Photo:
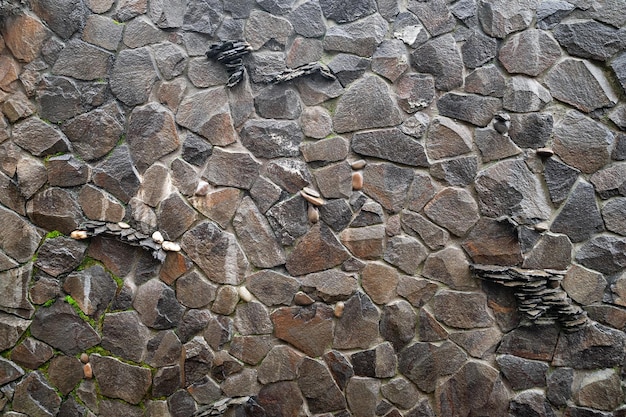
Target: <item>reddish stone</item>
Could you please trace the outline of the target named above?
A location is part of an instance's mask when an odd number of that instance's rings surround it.
[[[271,319],[274,326],[274,333],[276,337],[289,343],[301,350],[308,355],[314,357],[322,355],[332,342],[333,332],[333,311],[330,307],[317,303],[310,306],[302,307],[289,307],[279,308],[271,314]]]

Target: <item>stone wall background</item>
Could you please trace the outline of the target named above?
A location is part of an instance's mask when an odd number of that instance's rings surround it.
[[[217,401],[250,396],[250,401],[230,407],[240,416],[623,416],[626,308],[626,106],[623,101],[626,84],[626,9],[622,0],[297,1],[291,0],[32,0],[28,6],[3,1],[0,50],[0,226],[0,410],[3,416],[191,416]],[[582,330],[569,333],[543,316],[533,324],[521,317],[512,289],[479,280],[470,273],[471,263],[567,271],[561,284],[574,305],[583,306],[591,320]],[[226,68],[204,55],[213,42],[227,39],[245,39],[251,46],[245,82],[228,89]],[[338,80],[312,75],[275,86],[266,84],[273,74],[311,62],[324,62]],[[156,230],[170,244],[163,264],[135,242],[161,249]],[[90,228],[101,235],[78,241],[67,236],[94,219]]]

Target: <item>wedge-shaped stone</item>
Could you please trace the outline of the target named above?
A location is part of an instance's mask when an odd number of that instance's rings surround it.
[[[102,394],[111,398],[118,398],[133,404],[138,404],[144,397],[147,393],[152,383],[152,376],[149,369],[124,363],[114,358],[95,354],[89,355],[92,364],[95,378]]]
[[[118,55],[110,75],[110,84],[113,94],[121,101],[125,104],[131,106],[141,104],[147,101],[152,86],[158,77],[157,73],[150,50],[146,47],[122,50]]]
[[[345,303],[345,308],[342,317],[338,320],[336,325],[333,343],[333,347],[337,349],[370,348],[378,338],[380,314],[371,299],[365,294],[359,291]]]
[[[429,343],[417,342],[402,350],[398,356],[399,371],[407,378],[417,385],[417,387],[426,392],[431,393],[435,391],[437,379],[441,377],[453,374],[464,363],[467,358],[467,354],[453,342],[446,341],[439,346]]]
[[[228,95],[224,87],[216,87],[210,89],[186,96],[179,106],[176,116],[177,123],[206,138],[214,145],[221,146],[225,146],[235,141],[237,136],[234,130],[228,102]]]
[[[388,23],[378,14],[374,14],[361,20],[345,24],[336,25],[328,29],[324,38],[324,49],[354,54],[365,57],[371,57],[378,45],[383,41],[388,29]]]
[[[328,226],[319,223],[308,231],[298,242],[287,258],[286,267],[290,274],[296,276],[303,275],[308,273],[321,271],[332,268],[340,264],[349,258],[349,253],[337,239]]]
[[[64,135],[49,124],[36,117],[31,117],[16,124],[12,130],[12,135],[14,143],[29,152],[35,156],[45,156],[54,154],[60,152],[65,152],[69,150],[67,138]]]
[[[310,306],[302,307],[283,307],[276,310],[271,314],[271,320],[274,327],[274,336],[289,343],[306,354],[313,357],[322,355],[330,346],[332,342],[333,332],[333,310],[329,306],[319,303],[315,303]]]
[[[346,399],[337,385],[328,369],[323,363],[311,358],[305,358],[300,365],[298,371],[299,376],[297,381],[302,394],[307,400],[310,411],[314,413],[322,413],[345,409],[346,407]]]
[[[445,91],[449,91],[461,86],[463,82],[463,63],[460,51],[456,44],[454,37],[450,34],[446,34],[432,39],[416,49],[412,54],[412,63],[419,72],[431,74],[435,77],[435,86],[438,90]]]
[[[403,133],[397,128],[387,129],[364,132],[358,132],[353,135],[351,149],[358,154],[387,160],[407,165],[421,167],[428,167],[429,165],[424,148],[417,140]]]

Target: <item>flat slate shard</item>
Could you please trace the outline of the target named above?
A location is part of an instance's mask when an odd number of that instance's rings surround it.
[[[412,63],[419,72],[427,73],[435,76],[435,86],[438,90],[445,91],[449,91],[461,86],[463,82],[463,63],[460,51],[456,44],[454,37],[450,33],[428,41],[423,45],[417,48],[412,54]]]
[[[388,160],[402,164],[420,167],[428,167],[429,165],[424,148],[417,140],[403,133],[398,128],[355,133],[352,139],[352,150],[359,154]]]
[[[385,82],[381,79],[375,76],[368,76],[351,86],[339,99],[333,121],[334,130],[338,133],[348,132],[365,129],[395,126],[401,122],[400,113],[390,96],[389,90]]]
[[[568,58],[555,65],[547,74],[545,81],[553,97],[559,100],[571,105],[584,112],[588,113],[599,108],[609,107],[613,106],[619,101],[615,92],[614,92],[610,82],[603,73],[601,68],[593,64],[586,60],[581,60]]]
[[[205,273],[210,280],[218,283],[236,285],[242,283],[248,263],[242,250],[233,235],[222,230],[212,222],[206,221],[185,232],[181,240],[181,246],[188,255]]]

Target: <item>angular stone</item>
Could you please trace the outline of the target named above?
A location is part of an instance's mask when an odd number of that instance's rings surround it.
[[[555,27],[553,31],[554,35],[557,40],[568,52],[571,55],[583,58],[589,58],[594,60],[605,61],[621,50],[621,44],[619,31],[612,27],[593,20],[580,20],[562,22]]]
[[[364,184],[363,191],[379,203],[386,209],[392,212],[398,212],[401,208],[414,175],[413,170],[406,168],[402,168],[389,163],[383,163],[379,164],[368,164],[363,171],[364,177]]]
[[[352,191],[352,175],[353,171],[348,162],[342,162],[335,164],[326,166],[318,169],[313,172],[313,175],[318,186],[320,192],[323,197],[331,199],[342,198],[346,198],[350,196]]]
[[[476,182],[476,189],[479,199],[482,213],[491,217],[509,216],[521,224],[534,223],[538,220],[548,219],[550,211],[546,197],[537,179],[521,160],[508,160],[499,162],[492,166],[479,172]],[[515,184],[510,183],[509,179],[515,177],[517,180]]]
[[[610,66],[615,74],[622,88],[622,90],[626,91],[626,54],[622,53],[617,58],[612,61]]]
[[[257,370],[246,368],[242,371],[231,375],[224,380],[221,385],[221,390],[226,397],[231,397],[254,396],[258,394],[261,387],[257,380]]]
[[[331,138],[319,141],[305,143],[300,146],[300,150],[306,162],[334,162],[343,160],[347,157],[349,149],[348,143],[344,138],[337,136]]]
[[[428,74],[405,73],[396,84],[396,96],[398,103],[403,110],[408,113],[414,113],[427,107],[433,100],[435,96],[434,81],[434,77]]]
[[[203,380],[209,372],[213,363],[218,364],[218,360],[203,337],[197,335],[184,345],[182,349],[184,360],[184,379],[185,385],[190,385],[193,383]]]
[[[113,103],[102,106],[91,111],[77,116],[62,125],[62,129],[72,143],[73,151],[80,157],[85,160],[90,161],[98,159],[106,155],[114,148],[121,138],[124,132],[125,118],[123,113],[117,104]]]
[[[497,48],[497,41],[493,38],[483,34],[482,32],[474,31],[465,42],[461,48],[461,50],[463,57],[463,62],[466,67],[473,69],[481,66],[490,61],[496,56]]]
[[[507,135],[502,135],[494,129],[488,127],[483,129],[479,128],[475,130],[475,141],[481,153],[481,159],[483,163],[506,158],[510,156],[518,155],[522,152]]]
[[[578,375],[574,380],[574,398],[577,404],[586,407],[609,411],[612,410],[622,403],[623,395],[619,376],[614,370],[608,369],[595,371],[584,375]]]
[[[46,156],[61,152],[65,152],[69,150],[68,142],[64,135],[49,124],[36,117],[32,117],[15,124],[12,129],[12,137],[15,144],[26,150],[35,156]]]
[[[75,0],[65,0],[57,2],[52,2],[44,0],[35,0],[31,6],[37,15],[41,17],[55,33],[65,40],[71,37],[71,35],[83,26],[85,17],[88,11],[83,3]]]
[[[343,88],[338,80],[330,80],[318,74],[310,77],[301,78],[296,80],[295,84],[300,94],[300,97],[303,103],[308,106],[313,106],[318,105],[339,96],[344,92]]]
[[[587,305],[595,303],[599,303],[602,299],[607,286],[607,282],[601,274],[573,264],[566,274],[561,284],[563,288],[574,301],[583,305]]]
[[[61,403],[61,399],[56,392],[48,383],[44,375],[39,371],[30,373],[15,386],[15,390],[13,396],[13,411],[23,413],[18,416],[47,417],[56,415],[59,411]]]
[[[236,137],[228,104],[228,96],[224,87],[217,87],[186,96],[181,103],[176,114],[176,121],[177,123],[206,138],[214,145],[225,146],[235,141]]]
[[[463,248],[467,251],[474,263],[481,264],[512,265],[518,265],[522,260],[521,247],[517,237],[516,231],[510,223],[506,222],[500,222],[487,218],[481,218],[475,227],[473,228],[468,237],[462,244]]]
[[[543,1],[537,8],[537,26],[539,29],[546,30],[554,28],[560,21],[566,17],[575,9],[575,5],[562,0],[551,0],[547,1]]]
[[[420,72],[427,73],[433,75],[435,79],[435,86],[438,90],[445,91],[449,91],[461,86],[463,82],[463,63],[460,51],[457,47],[454,38],[451,33],[431,39],[423,45],[418,47],[412,54],[412,62],[415,68]]]
[[[373,414],[372,410],[375,410],[378,398],[378,394],[380,389],[380,381],[374,378],[354,377],[348,382],[346,389],[346,398],[350,409],[355,416],[368,416]]]
[[[94,371],[94,375],[103,395],[112,398],[119,398],[132,404],[138,404],[147,393],[153,380],[149,369],[126,364],[114,358],[96,354],[92,354],[89,359]]]
[[[301,160],[293,158],[281,158],[269,162],[266,167],[266,173],[269,179],[291,194],[296,193],[306,186],[311,184],[312,179],[307,165]]]
[[[572,187],[576,181],[580,172],[580,171],[569,166],[561,162],[554,158],[549,158],[546,162],[544,168],[544,176],[548,189],[551,201],[555,204],[563,202],[567,197]]]
[[[353,82],[360,78],[363,74],[370,66],[371,60],[369,59],[350,54],[339,53],[329,62],[328,67],[333,73],[344,87],[346,87]]]
[[[428,167],[429,165],[423,146],[414,139],[402,133],[398,128],[355,133],[352,139],[352,150],[359,154],[387,160],[411,166]]]
[[[549,367],[545,362],[530,360],[521,358],[511,355],[502,355],[497,358],[497,362],[503,374],[510,384],[513,390],[521,390],[530,389],[536,387],[546,387],[546,377]]]
[[[255,365],[259,363],[267,354],[272,348],[272,341],[271,336],[263,335],[259,336],[235,336],[230,346],[229,351],[230,354],[248,364]],[[281,372],[278,370],[270,370],[274,372]]]
[[[323,36],[326,30],[323,13],[318,0],[312,0],[304,3],[291,11],[286,17],[292,24],[296,33],[302,36],[313,38]]]
[[[185,6],[185,2],[181,2],[181,12],[184,10],[182,29],[212,36],[215,33],[223,19],[223,4],[219,2],[189,1]],[[164,9],[170,7],[169,2],[163,2]],[[180,11],[176,19],[173,23],[178,24],[179,21]]]
[[[234,323],[238,333],[243,335],[264,334],[268,334],[272,332],[272,323],[271,323],[268,311],[260,302],[253,301],[237,306]]]
[[[607,305],[599,305],[587,305],[585,308],[590,318],[604,325],[617,329],[623,329],[626,324],[626,314],[624,314],[624,310],[618,307]]]
[[[345,303],[345,307],[343,315],[337,322],[334,336],[333,347],[338,349],[369,348],[374,342],[378,334],[378,325],[380,314],[368,296],[360,292],[358,292]]]
[[[294,297],[300,286],[299,282],[293,278],[271,270],[257,272],[246,279],[246,287],[262,302],[268,306],[283,305],[290,305]]]
[[[215,299],[216,293],[216,286],[205,278],[198,272],[193,270],[176,280],[176,296],[180,303],[190,308],[201,308],[206,306]]]
[[[456,21],[452,15],[445,1],[439,0],[432,0],[427,2],[415,1],[410,1],[407,7],[409,11],[413,12],[423,24],[432,37],[434,37],[452,31],[456,25]]]
[[[543,391],[538,389],[528,389],[517,394],[511,401],[509,407],[509,412],[514,415],[533,414],[540,416],[550,416],[554,414],[549,404]]]
[[[439,179],[452,186],[463,186],[468,185],[473,182],[475,176],[478,168],[478,158],[475,156],[467,156],[465,157],[459,157],[443,161],[438,161],[432,164],[430,168],[430,172],[432,177]]]
[[[297,383],[303,395],[307,400],[309,410],[313,413],[322,413],[345,409],[347,404],[344,396],[331,375],[328,369],[323,363],[311,358],[305,358],[299,366]]]
[[[571,398],[574,371],[570,368],[556,368],[553,372],[549,373],[546,378],[547,382],[547,388],[546,395],[548,400],[553,404],[558,407],[566,405],[567,401]]]
[[[123,40],[124,45],[130,48],[138,48],[150,45],[161,43],[167,40],[166,32],[162,31],[157,27],[145,16],[139,16],[125,24]],[[146,7],[148,2],[143,2]],[[145,13],[145,10],[139,13],[140,14]]]
[[[269,49],[276,50],[280,50],[284,49],[288,38],[293,32],[293,26],[287,19],[273,15],[267,12],[255,10],[251,12],[245,27],[245,37],[253,50],[257,50],[261,48],[265,45],[269,45]]]
[[[570,58],[562,61],[553,67],[546,77],[545,82],[553,97],[559,100],[571,105],[584,112],[588,113],[596,109],[606,107],[612,107],[618,102],[618,98],[612,88],[609,81],[602,72],[600,68],[589,62]]]
[[[152,328],[157,329],[166,329],[177,326],[180,321],[184,312],[184,308],[176,299],[174,290],[158,279],[151,279],[137,289],[137,293],[133,302],[133,306],[139,314],[143,323]]]
[[[414,385],[403,377],[397,377],[384,384],[381,388],[382,395],[392,403],[402,409],[409,409],[417,403],[419,397],[419,393]]]
[[[498,38],[505,38],[508,34],[528,28],[532,21],[539,2],[537,1],[516,0],[512,3],[501,0],[494,2],[490,2],[483,0],[478,1],[477,15],[483,29],[488,35]]]
[[[197,58],[189,61],[187,72],[187,75],[192,84],[196,87],[201,88],[212,87],[224,84],[226,84],[228,80],[228,74],[225,67],[221,64],[212,60],[206,60],[203,58]],[[186,62],[181,59],[179,66],[181,67],[180,72],[182,72],[185,68]]]
[[[82,38],[84,41],[111,51],[116,51],[121,40],[124,27],[121,25],[116,24],[114,20],[108,17],[94,14],[87,17],[83,31]]]
[[[501,71],[493,63],[479,68],[468,74],[464,79],[465,92],[497,97],[502,97],[505,90],[505,80]]]
[[[33,370],[38,368],[50,359],[54,354],[53,348],[44,343],[31,337],[26,337],[21,343],[14,347],[11,353],[11,360],[19,365]],[[3,315],[2,322],[8,321],[10,326],[10,331],[15,331],[15,325],[13,322],[20,320],[7,315]],[[11,341],[11,339],[16,339],[13,341],[17,341],[21,335],[18,333],[14,336],[2,331],[4,340]],[[28,322],[24,321],[27,326]]]
[[[499,52],[498,57],[509,73],[520,73],[535,77],[553,65],[561,57],[561,51],[559,45],[552,37],[542,30],[533,29],[529,29],[520,33],[513,35],[504,43]]]
[[[307,201],[298,193],[296,196],[278,203],[268,210],[266,213],[267,218],[275,233],[283,245],[293,245],[297,238],[305,234],[309,230],[307,216]]]
[[[469,122],[470,123],[484,128],[493,118],[496,113],[501,107],[501,103],[499,99],[491,97],[486,97],[470,94],[446,93],[440,99],[437,103],[437,107],[439,111],[440,115]]]
[[[9,121],[14,122],[27,117],[35,113],[36,108],[24,94],[18,91],[9,97],[2,105],[2,111]]]
[[[551,361],[554,353],[555,347],[559,338],[559,329],[553,325],[541,325],[537,326],[521,326],[508,333],[502,338],[502,342],[497,350],[497,354],[509,354],[528,359],[547,361]]]
[[[545,269],[564,270],[570,265],[571,261],[572,242],[564,235],[544,234],[533,249],[529,252],[523,264],[523,268],[536,269]]]
[[[376,77],[371,76],[365,78],[352,86],[339,100],[333,121],[334,130],[339,133],[378,127],[392,126],[400,123],[400,116],[392,101],[386,84],[380,79]]]
[[[104,317],[102,332],[102,347],[108,350],[112,353],[128,360],[139,362],[143,360],[146,349],[147,342],[150,335],[149,329],[141,322],[138,314],[134,311],[125,311],[123,312],[109,313]]]
[[[221,187],[209,193],[205,196],[195,196],[190,199],[193,207],[205,216],[214,221],[224,228],[230,223],[243,197],[241,190],[235,188]]]
[[[352,211],[348,203],[343,199],[336,199],[328,202],[320,207],[320,214],[321,220],[331,227],[334,231],[339,232],[348,226],[352,218]]]
[[[515,112],[534,112],[539,111],[548,103],[553,99],[548,90],[544,88],[541,84],[533,79],[520,76],[516,76],[510,78],[507,82],[505,92],[503,98],[503,107],[508,110]]]
[[[468,329],[484,327],[490,327],[494,321],[488,309],[486,296],[481,293],[460,292],[456,291],[442,290],[434,296],[433,303],[433,311],[436,319],[446,325],[455,328]]]
[[[158,208],[157,213],[159,228],[165,238],[169,240],[176,240],[194,223],[197,217],[197,213],[192,208],[188,206],[184,199],[178,194],[172,194],[161,202]]]
[[[297,276],[319,271],[331,268],[340,264],[348,258],[348,251],[342,246],[329,228],[321,223],[313,227],[297,244],[287,258],[286,267],[290,274]],[[314,257],[309,255],[314,253],[316,254]]]
[[[33,196],[47,181],[47,170],[44,164],[40,160],[35,158],[24,157],[19,159],[16,164],[17,182],[19,190],[23,197],[27,199]]]
[[[127,131],[127,135],[126,139],[135,165],[140,172],[143,172],[155,162],[164,156],[175,150],[180,146],[180,142],[173,116],[166,108],[155,103],[150,103],[144,106],[135,107],[130,116]]]
[[[384,250],[383,246],[385,235],[384,229],[381,224],[372,226],[346,229],[341,233],[340,238],[341,242],[348,248],[353,255],[359,258],[371,260],[378,259],[382,256]]]
[[[63,355],[60,355],[53,358],[48,369],[48,377],[50,381],[63,395],[67,395],[83,378],[83,368],[81,363],[77,358]]]
[[[127,204],[134,195],[135,195],[140,185],[140,181],[133,167],[129,149],[125,144],[117,147],[106,160],[97,165],[93,172],[93,180],[94,184],[104,189]]]
[[[624,345],[626,342],[626,338],[623,332],[605,327],[598,324],[593,324],[583,328],[579,331],[574,333],[564,333],[560,338],[555,350],[552,366],[568,366],[577,369],[588,369],[607,368],[615,366],[622,363],[625,354]]]
[[[380,75],[394,83],[408,68],[409,64],[404,43],[400,40],[384,40],[377,48],[372,57],[371,69],[375,73]]]
[[[378,45],[382,42],[388,29],[388,24],[383,17],[376,13],[360,20],[349,23],[337,25],[327,29],[324,39],[324,50],[343,52],[353,54],[364,57],[371,57]],[[336,4],[327,0],[323,0],[330,4]],[[373,4],[373,0],[365,0]]]
[[[296,415],[301,411],[303,403],[302,393],[295,382],[278,382],[272,384],[266,385],[262,387],[257,397],[259,407],[271,415],[279,416]]]
[[[383,264],[373,263],[368,263],[361,272],[361,284],[364,290],[373,301],[378,304],[385,304],[392,300],[397,294],[396,289],[399,279],[398,272],[393,268]]]
[[[490,328],[486,329],[482,329],[459,332],[456,332],[449,335],[449,339],[467,351],[471,356],[479,359],[489,357],[494,353],[502,338],[502,335],[497,328]]]
[[[449,234],[445,229],[441,228],[428,220],[423,216],[412,211],[407,210],[403,210],[401,214],[401,222],[403,230],[408,234],[420,237],[429,248],[433,250],[440,249],[444,247],[449,238]]]
[[[626,264],[626,256],[624,256],[624,250],[626,247],[626,239],[605,235],[599,235],[591,239],[578,249],[575,256],[576,261],[587,267],[605,274],[612,274],[621,270]]]
[[[400,278],[397,289],[398,294],[407,300],[415,307],[421,307],[430,301],[438,289],[437,285],[425,279],[420,279],[401,275]]]
[[[259,367],[258,372],[259,382],[264,385],[280,381],[295,380],[297,376],[297,369],[304,356],[290,347],[278,345],[271,349]]]
[[[88,166],[71,155],[64,155],[52,157],[48,159],[47,167],[49,182],[50,186],[70,187],[84,184],[88,181],[90,174],[90,170]]]
[[[14,363],[7,359],[1,357],[0,362],[0,384],[4,385],[21,377],[24,375],[24,371],[18,366]]]
[[[52,34],[40,20],[35,17],[25,13],[20,13],[14,16],[4,16],[5,24],[2,31],[4,42],[14,57],[25,62],[31,62],[39,55],[45,42]]]
[[[302,132],[297,123],[289,121],[258,119],[251,119],[245,123],[241,132],[241,138],[242,144],[248,148],[256,157],[263,158],[292,157],[298,155],[300,143],[303,139]]]
[[[383,338],[392,344],[396,351],[400,352],[415,336],[415,330],[417,317],[410,304],[403,300],[390,303],[384,306],[382,316],[380,322],[380,333]]]
[[[618,198],[612,199],[607,202],[602,209],[602,217],[607,229],[608,230],[626,237],[626,227],[623,221],[626,215],[626,198],[620,197]]]
[[[109,273],[100,265],[94,265],[83,270],[74,272],[67,276],[64,282],[63,287],[64,291],[74,298],[77,304],[83,313],[92,317],[97,318],[104,313],[115,295],[117,289],[117,285]]]
[[[558,215],[552,223],[550,230],[557,233],[565,233],[575,243],[584,241],[594,234],[604,231],[604,224],[597,205],[595,199],[594,187],[590,184],[585,182],[580,182],[574,189]],[[583,219],[582,213],[585,214]]]
[[[86,321],[82,320],[70,305],[64,301],[59,300],[49,307],[38,309],[36,313],[30,329],[33,337],[45,342],[57,349],[68,355],[74,355],[100,343],[100,336]],[[70,336],[62,329],[72,328],[73,332]]]
[[[339,301],[346,300],[354,294],[357,290],[357,280],[353,275],[336,270],[325,271],[309,274],[298,279],[304,291],[315,299],[319,299],[327,303],[331,303]]]
[[[254,99],[255,107],[258,115],[267,119],[287,119],[292,120],[297,119],[300,115],[302,110],[298,94],[293,88],[285,87],[281,85],[275,85],[264,88]],[[281,122],[257,120],[248,120],[248,123],[257,122],[258,129],[269,129],[273,127],[272,124],[279,126],[278,131],[281,128],[289,131],[290,136],[294,136],[294,132],[300,131],[294,123],[290,123],[281,124]],[[256,132],[250,132],[253,136]],[[285,157],[291,155],[281,155]],[[269,132],[264,135],[272,134]],[[254,143],[249,141],[249,144]]]
[[[455,235],[462,236],[479,220],[478,210],[478,206],[471,195],[464,189],[448,187],[437,193],[433,199],[425,206],[424,211],[429,218],[439,225],[446,228]],[[458,213],[462,213],[461,217]]]
[[[251,188],[259,174],[260,163],[253,159],[248,153],[240,152],[232,152],[223,150],[220,148],[214,148],[214,152],[209,159],[208,165],[204,175],[209,182],[219,185],[247,189]]]
[[[355,218],[351,223],[351,227],[356,228],[380,224],[384,224],[384,214],[381,205],[375,202],[371,201],[367,201],[360,208],[360,210]]]
[[[420,389],[430,394],[435,391],[437,379],[441,377],[455,373],[468,357],[460,348],[450,341],[445,341],[439,346],[429,343],[417,342],[409,346],[401,351],[398,356],[399,371]]]
[[[51,230],[57,230],[64,234],[68,234],[77,229],[83,220],[83,216],[71,192],[64,189],[53,187],[55,188],[48,188],[36,194],[27,204],[27,213],[32,222],[36,224]]]
[[[75,78],[81,80],[94,80],[107,77],[113,58],[112,54],[97,47],[78,40],[74,40],[67,43],[61,51],[57,60],[52,68],[52,73],[56,75],[62,75]]]
[[[360,0],[356,2],[348,4],[349,3],[337,3],[327,0],[321,0],[320,5],[325,17],[339,23],[351,22],[374,13],[376,10],[376,3],[372,0]]]
[[[123,50],[118,55],[110,75],[110,84],[113,94],[121,101],[125,104],[131,106],[146,103],[150,90],[157,78],[157,72],[149,49],[145,47],[140,48]]]
[[[624,181],[624,174],[626,171],[626,164],[617,164],[601,170],[592,175],[590,179],[591,183],[594,185],[596,193],[603,199],[606,199],[617,195],[626,196],[626,181]]]
[[[154,367],[160,367],[179,364],[181,360],[183,347],[182,344],[172,329],[159,332],[152,338],[148,342],[145,356],[143,361]]]
[[[310,306],[302,307],[282,307],[276,310],[270,315],[276,337],[289,343],[303,352],[308,355],[314,357],[322,355],[331,345],[333,336],[333,311],[331,307],[319,303],[315,303]]]
[[[31,318],[33,314],[33,307],[30,302],[28,297],[29,287],[29,283],[33,270],[33,266],[30,262],[18,267],[0,273],[0,282],[2,283],[0,287],[0,310],[27,319]],[[18,329],[24,325],[21,321],[16,320],[14,324],[18,325]]]
[[[233,313],[239,300],[238,292],[236,288],[230,285],[226,285],[218,288],[218,290],[214,301],[211,307],[211,311],[218,314],[225,315],[229,315]]]
[[[425,246],[421,244],[418,240],[408,236],[395,236],[387,241],[383,259],[393,265],[397,267],[405,273],[413,276],[417,271],[422,262],[426,259],[428,252]]]

